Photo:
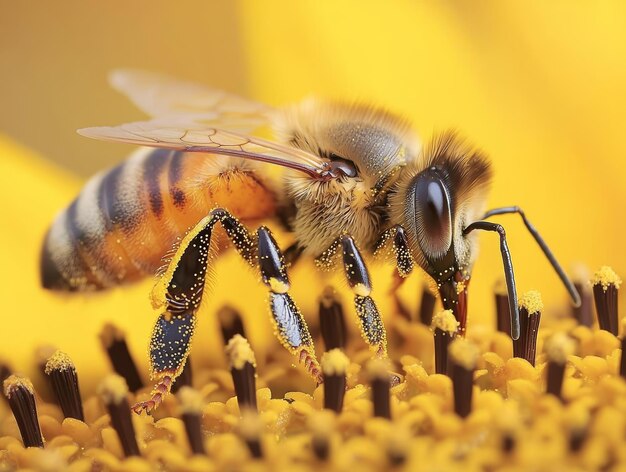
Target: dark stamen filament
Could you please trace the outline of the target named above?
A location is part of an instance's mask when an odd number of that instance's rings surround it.
[[[608,266],[603,266],[600,270],[595,273],[591,281],[593,288],[593,292],[598,320],[600,328],[610,332],[617,337],[618,333],[618,290],[621,283],[619,276]]]
[[[28,378],[12,375],[4,380],[4,392],[17,423],[25,447],[43,447],[44,445],[38,419],[33,386]]]
[[[240,410],[247,408],[257,411],[256,390],[256,363],[254,354],[247,340],[237,333],[230,340],[226,347],[226,352],[230,365],[231,373]]]
[[[311,432],[311,443],[312,449],[316,457],[321,460],[326,460],[329,458],[331,451],[331,445],[330,440],[331,436],[335,430],[335,415],[329,411],[324,410],[310,416],[308,420],[308,425]]]
[[[472,342],[460,337],[456,337],[449,346],[449,359],[450,365],[449,370],[453,385],[454,403],[454,410],[460,417],[464,418],[468,416],[471,411],[473,388],[473,380],[474,372],[479,355],[478,349]]]
[[[125,379],[117,375],[108,375],[102,382],[99,387],[99,393],[111,418],[111,423],[118,435],[123,449],[126,456],[139,455],[139,450],[131,417],[131,412],[127,397],[128,389]]]
[[[390,362],[386,359],[377,358],[370,361],[367,366],[372,390],[373,412],[374,417],[378,417],[382,418],[391,419],[390,394],[391,379],[390,378]]]
[[[74,418],[84,422],[84,415],[76,369],[72,361],[68,355],[60,351],[56,351],[48,360],[45,366],[45,373],[49,380],[55,394],[58,402],[66,418]]]
[[[436,302],[436,296],[432,292],[428,286],[429,285],[424,284],[422,289],[422,293],[419,308],[419,319],[421,323],[429,327],[431,324]]]
[[[574,286],[580,295],[581,297],[581,304],[579,307],[573,306],[572,311],[573,316],[578,322],[581,325],[589,327],[593,326],[594,319],[593,318],[593,309],[592,294],[586,282],[587,278],[585,278],[585,283],[581,280],[574,282]]]
[[[124,332],[112,324],[106,324],[100,334],[100,338],[103,346],[108,356],[114,371],[125,379],[129,390],[134,393],[144,387],[136,365],[131,355],[126,341]]]
[[[342,411],[346,385],[346,374],[349,363],[347,356],[339,349],[334,349],[325,353],[321,360],[321,365],[324,376],[324,408],[334,411],[338,413]]]
[[[583,405],[573,405],[566,411],[565,416],[566,427],[569,432],[569,447],[571,452],[578,452],[582,447],[587,436],[590,419],[590,413]]]
[[[626,318],[622,319],[623,332],[621,340],[621,355],[619,373],[622,378],[626,379],[626,329],[624,329],[624,325],[626,325]]]
[[[319,306],[319,318],[320,328],[326,351],[337,348],[344,349],[346,344],[346,325],[342,306],[337,299],[336,293],[332,287],[326,287],[320,299]]]
[[[199,454],[203,455],[207,453],[204,446],[204,439],[202,431],[202,414],[203,400],[202,396],[199,392],[188,386],[184,386],[179,389],[178,396],[181,407],[181,415],[191,450],[193,454]]]
[[[240,435],[247,445],[252,457],[259,459],[263,457],[263,451],[261,443],[261,434],[263,429],[263,425],[256,411],[245,409],[242,412],[242,417],[239,424],[238,431]]]
[[[536,291],[528,291],[520,299],[519,303],[520,321],[520,335],[519,339],[513,341],[513,351],[514,357],[526,359],[531,365],[535,366],[537,336],[543,307],[540,293]]]
[[[220,323],[224,345],[227,345],[232,337],[237,334],[244,338],[246,337],[243,322],[241,316],[237,310],[230,306],[226,305],[219,309],[217,313],[218,319]]]
[[[500,280],[496,285],[494,289],[496,312],[496,320],[497,330],[508,335],[511,331],[511,323],[508,294],[506,286],[503,280]]]
[[[431,329],[433,329],[435,354],[435,372],[438,374],[448,374],[448,349],[449,343],[453,340],[457,333],[459,328],[459,323],[456,319],[452,310],[444,310],[432,317],[432,322]]]
[[[547,385],[546,389],[547,393],[554,395],[562,400],[562,388],[567,360],[569,356],[574,354],[575,348],[574,340],[564,333],[557,333],[548,339],[545,345],[545,350],[547,358]]]
[[[191,363],[191,358],[192,357],[188,356],[184,366],[183,370],[179,376],[175,380],[170,391],[175,394],[183,387],[186,386],[191,387],[193,375]]]

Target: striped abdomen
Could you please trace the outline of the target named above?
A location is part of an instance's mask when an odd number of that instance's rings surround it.
[[[141,149],[119,166],[91,178],[78,196],[56,219],[46,235],[41,256],[41,278],[44,288],[63,290],[100,289],[135,280],[155,272],[161,264],[162,258],[185,232],[216,206],[225,207],[244,221],[259,219],[273,215],[276,203],[274,193],[239,161],[193,153],[184,153],[161,149]]]

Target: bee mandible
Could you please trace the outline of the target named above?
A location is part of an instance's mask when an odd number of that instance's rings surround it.
[[[268,227],[249,232],[247,225],[280,214],[295,238],[289,254],[313,257],[320,266],[341,265],[352,294],[361,330],[374,355],[387,356],[386,334],[377,305],[371,296],[372,282],[362,253],[390,253],[401,278],[406,278],[417,264],[435,281],[444,307],[453,311],[464,333],[467,314],[467,288],[477,252],[476,230],[498,233],[511,314],[511,337],[519,338],[519,317],[514,272],[503,226],[486,220],[504,213],[518,213],[563,282],[575,304],[581,303],[577,292],[548,247],[518,206],[484,210],[492,173],[486,156],[451,132],[440,134],[423,147],[406,119],[369,105],[311,100],[279,110],[222,92],[147,72],[125,70],[112,73],[112,85],[128,96],[153,119],[118,126],[81,129],[78,133],[93,138],[125,142],[156,149],[138,151],[128,161],[89,180],[77,198],[57,218],[45,238],[41,260],[42,283],[46,288],[64,290],[102,289],[155,273],[164,255],[168,255],[166,267],[160,272],[151,296],[153,307],[160,310],[150,342],[151,377],[156,383],[149,400],[134,406],[135,412],[149,411],[159,405],[186,363],[202,297],[216,226],[221,226],[235,249],[250,266],[257,267],[270,294],[270,309],[280,342],[299,359],[318,382],[323,381],[307,324],[291,295],[286,260]],[[265,175],[268,163],[283,170],[280,186]],[[270,124],[278,141],[262,139],[257,131]]]

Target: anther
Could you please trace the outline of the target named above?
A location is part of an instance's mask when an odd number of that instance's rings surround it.
[[[324,408],[340,413],[343,407],[346,385],[346,375],[349,364],[349,360],[345,354],[339,349],[334,349],[327,352],[322,356],[321,365],[324,376]]]
[[[131,413],[127,397],[128,392],[128,388],[124,379],[117,375],[109,375],[99,385],[98,392],[103,401],[111,419],[111,423],[118,435],[123,449],[126,456],[140,455],[139,450],[135,435],[135,431],[132,422]]]
[[[17,423],[25,447],[43,447],[44,444],[38,419],[33,386],[29,378],[11,375],[4,382],[4,394],[7,399]]]
[[[556,333],[547,340],[544,348],[548,362],[547,363],[547,386],[546,390],[548,394],[554,395],[563,400],[562,393],[562,388],[564,377],[565,369],[568,357],[574,354],[575,350],[575,341],[565,333]]]
[[[457,334],[459,329],[460,324],[456,319],[452,310],[444,310],[432,317],[432,322],[431,329],[433,330],[435,359],[435,373],[440,374],[448,374],[448,346]]]
[[[622,281],[618,275],[609,266],[602,266],[594,275],[591,281],[600,330],[601,329],[608,331],[617,337],[618,333],[618,290]]]
[[[513,341],[513,356],[525,359],[532,365],[535,365],[537,336],[541,317],[541,312],[543,308],[543,304],[540,293],[537,291],[532,290],[525,293],[519,300],[520,326],[520,335],[519,339]]]
[[[454,407],[456,414],[463,418],[467,417],[471,411],[473,391],[473,377],[479,355],[479,351],[476,345],[464,338],[457,337],[449,346],[449,357],[450,365],[449,370],[453,385]]]
[[[226,348],[226,353],[229,361],[231,373],[240,410],[247,408],[257,411],[256,390],[256,363],[254,354],[247,340],[239,335],[235,335],[230,340]]]
[[[180,403],[181,416],[192,453],[202,455],[206,454],[202,429],[202,416],[203,400],[202,396],[199,392],[188,386],[182,386],[177,395]]]
[[[324,290],[319,302],[319,317],[320,329],[326,351],[336,348],[345,349],[347,330],[342,305],[338,302],[335,290],[331,287],[326,287]]]
[[[48,360],[45,367],[45,372],[51,384],[56,397],[65,417],[74,418],[84,422],[84,416],[77,374],[76,369],[74,364],[68,355],[60,351],[56,351]]]
[[[124,378],[130,391],[134,393],[145,386],[140,376],[138,369],[131,355],[126,341],[124,332],[112,324],[106,324],[103,328],[100,334],[100,339],[115,372]]]

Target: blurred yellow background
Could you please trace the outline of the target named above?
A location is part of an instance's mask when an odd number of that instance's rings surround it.
[[[410,2],[291,2],[143,1],[127,2],[2,2],[0,21],[0,194],[2,201],[0,292],[3,300],[3,322],[0,328],[0,356],[18,369],[31,370],[34,348],[45,342],[60,347],[73,357],[87,382],[100,377],[105,365],[96,336],[104,320],[113,320],[128,331],[135,356],[145,364],[145,352],[154,317],[147,298],[152,281],[100,295],[62,297],[39,289],[37,266],[41,238],[55,214],[72,200],[84,179],[97,170],[115,164],[131,151],[123,145],[90,141],[75,134],[75,128],[136,120],[143,115],[106,85],[107,72],[118,67],[144,68],[204,83],[275,105],[287,104],[309,95],[365,100],[410,117],[424,141],[436,131],[454,127],[491,155],[496,174],[489,205],[521,205],[566,268],[582,261],[592,269],[610,263],[621,276],[626,275],[626,252],[623,245],[626,196],[626,5],[622,2]],[[218,278],[210,302],[203,307],[193,357],[206,360],[220,347],[213,310],[227,300],[239,305],[248,319],[259,319],[251,340],[258,351],[272,339],[264,290],[231,254],[218,263]],[[507,232],[520,292],[539,288],[549,306],[567,310],[565,291],[517,217],[501,217]],[[496,236],[484,234],[471,288],[469,330],[478,323],[493,323],[492,285],[502,272]],[[315,299],[322,287],[307,263],[293,271],[294,293],[308,317],[314,318]],[[384,308],[391,267],[374,270],[375,293]],[[409,304],[416,305],[419,274],[401,292]],[[242,303],[241,286],[250,294]]]

